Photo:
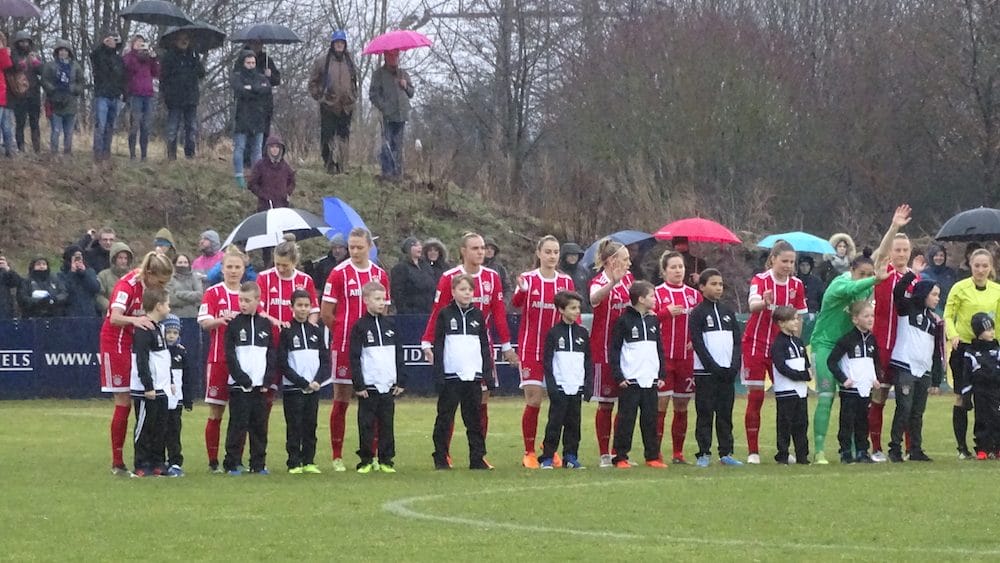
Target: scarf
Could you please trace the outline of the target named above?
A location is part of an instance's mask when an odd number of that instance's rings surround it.
[[[57,77],[56,75],[57,82],[56,87],[58,91],[65,92],[69,92],[72,72],[72,61],[70,60],[64,61],[60,59],[57,59]]]

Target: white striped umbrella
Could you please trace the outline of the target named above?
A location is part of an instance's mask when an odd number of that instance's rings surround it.
[[[223,244],[223,248],[237,242],[245,242],[247,251],[264,248],[276,247],[281,241],[284,235],[288,233],[294,234],[298,240],[321,236],[325,236],[330,229],[324,220],[307,211],[293,208],[276,208],[256,213],[246,218],[232,231]]]

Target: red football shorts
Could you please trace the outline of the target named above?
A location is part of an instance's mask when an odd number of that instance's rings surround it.
[[[353,382],[350,370],[350,357],[348,351],[343,351],[331,350],[332,381],[333,384],[353,385]]]
[[[594,385],[592,401],[606,403],[613,403],[617,400],[619,393],[619,388],[614,380],[609,363],[595,363],[594,368]]]
[[[131,353],[104,352],[99,356],[101,385],[101,391],[111,393],[129,392],[130,388],[130,383],[132,363]]]
[[[695,389],[695,382],[693,372],[693,356],[686,359],[673,359],[667,358],[663,360],[665,365],[666,376],[666,380],[662,386],[657,390],[660,397],[672,396],[680,398],[690,398],[694,397]]]
[[[229,397],[228,384],[229,372],[225,361],[215,362],[208,361],[206,367],[206,373],[205,402],[209,404],[220,405],[227,405]]]
[[[763,356],[752,356],[742,355],[741,383],[748,387],[763,387],[765,384],[765,378],[769,376],[772,362],[771,358]]]
[[[544,371],[541,362],[534,359],[526,359],[521,361],[520,374],[520,388],[524,388],[528,386],[544,386]]]

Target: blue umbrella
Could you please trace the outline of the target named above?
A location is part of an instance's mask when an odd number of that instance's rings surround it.
[[[335,235],[340,234],[346,239],[352,229],[359,227],[368,229],[364,221],[360,216],[350,205],[336,197],[323,197],[323,217],[330,229],[326,234],[328,239],[332,239]],[[377,256],[377,248],[373,244],[370,254],[370,259],[374,261]]]
[[[762,248],[771,248],[779,240],[783,240],[792,245],[796,252],[802,252],[822,254],[834,254],[835,250],[829,241],[814,235],[799,231],[786,233],[769,235],[756,244]]]
[[[655,238],[649,233],[632,230],[622,230],[606,236],[613,240],[621,243],[627,245],[638,243],[640,246],[640,253],[644,252],[656,244]],[[600,239],[588,248],[580,262],[586,269],[590,269],[594,264],[598,246],[600,242]]]

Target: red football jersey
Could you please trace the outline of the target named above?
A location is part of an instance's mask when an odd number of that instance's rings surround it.
[[[748,302],[752,303],[763,299],[765,291],[771,291],[773,295],[773,307],[788,306],[795,308],[802,315],[807,314],[808,310],[805,298],[805,290],[802,281],[792,275],[784,284],[776,281],[771,270],[756,275],[751,279]],[[747,323],[742,340],[742,352],[749,357],[771,357],[770,347],[779,331],[778,324],[772,320],[772,307],[767,307],[759,311],[751,314]]]
[[[909,270],[897,271],[891,265],[887,265],[887,271],[891,272],[890,276],[877,284],[874,289],[875,308],[875,320],[873,330],[875,337],[876,344],[882,350],[891,352],[895,343],[898,321],[898,315],[893,292],[896,285]],[[918,275],[907,290],[908,294],[912,292],[913,286],[920,279]]]
[[[202,321],[221,317],[230,313],[240,314],[239,291],[230,291],[223,282],[210,287],[205,293],[198,314],[197,321]],[[207,358],[207,362],[225,362],[224,334],[226,329],[226,325],[221,325],[210,330],[210,340]]]
[[[386,304],[390,304],[389,279],[387,272],[372,262],[367,269],[360,270],[348,259],[336,266],[329,274],[322,298],[324,302],[335,304],[334,323],[331,329],[331,350],[347,355],[350,332],[353,326],[366,312],[362,294],[362,289],[365,284],[374,281],[381,283],[386,291]]]
[[[111,294],[109,307],[101,329],[100,342],[102,352],[112,352],[122,354],[130,354],[132,350],[132,345],[134,330],[133,325],[117,326],[113,325],[110,321],[112,310],[116,309],[126,316],[140,316],[144,315],[142,304],[144,289],[144,285],[138,275],[138,269],[127,273],[116,283]]]
[[[281,278],[275,267],[261,272],[256,281],[261,291],[261,299],[263,311],[283,322],[290,322],[293,318],[291,296],[295,290],[304,290],[310,294],[311,313],[319,313],[319,305],[316,290],[312,278],[300,271],[294,270],[292,277],[287,279]]]
[[[688,316],[691,310],[702,301],[702,294],[693,288],[685,285],[676,286],[664,283],[656,287],[655,293],[656,299],[656,310],[661,326],[661,336],[665,357],[671,359],[685,359],[692,357],[693,351],[689,349],[690,339],[688,328]],[[676,316],[672,315],[668,308],[675,305],[681,307],[685,312]]]
[[[593,320],[590,335],[591,352],[592,360],[595,364],[604,364],[608,362],[608,345],[613,327],[624,311],[630,305],[629,290],[634,280],[633,274],[629,272],[616,284],[602,302],[593,306]],[[611,281],[602,270],[591,282],[589,290],[591,297],[596,290],[608,285]]]
[[[530,360],[542,362],[544,343],[549,330],[559,322],[561,316],[554,302],[555,295],[561,291],[574,291],[575,287],[572,278],[558,271],[554,278],[548,279],[543,277],[539,269],[522,274],[526,287],[518,286],[512,298],[512,305],[522,310],[518,341],[518,354],[521,361]]]
[[[510,333],[503,296],[502,281],[497,271],[481,266],[479,272],[473,276],[474,282],[472,304],[482,311],[487,328],[492,322],[501,345],[510,345],[511,340]],[[443,273],[439,281],[434,303],[421,343],[423,348],[430,347],[434,339],[434,329],[438,313],[453,300],[452,293],[452,281],[454,277],[467,272],[459,265]]]

